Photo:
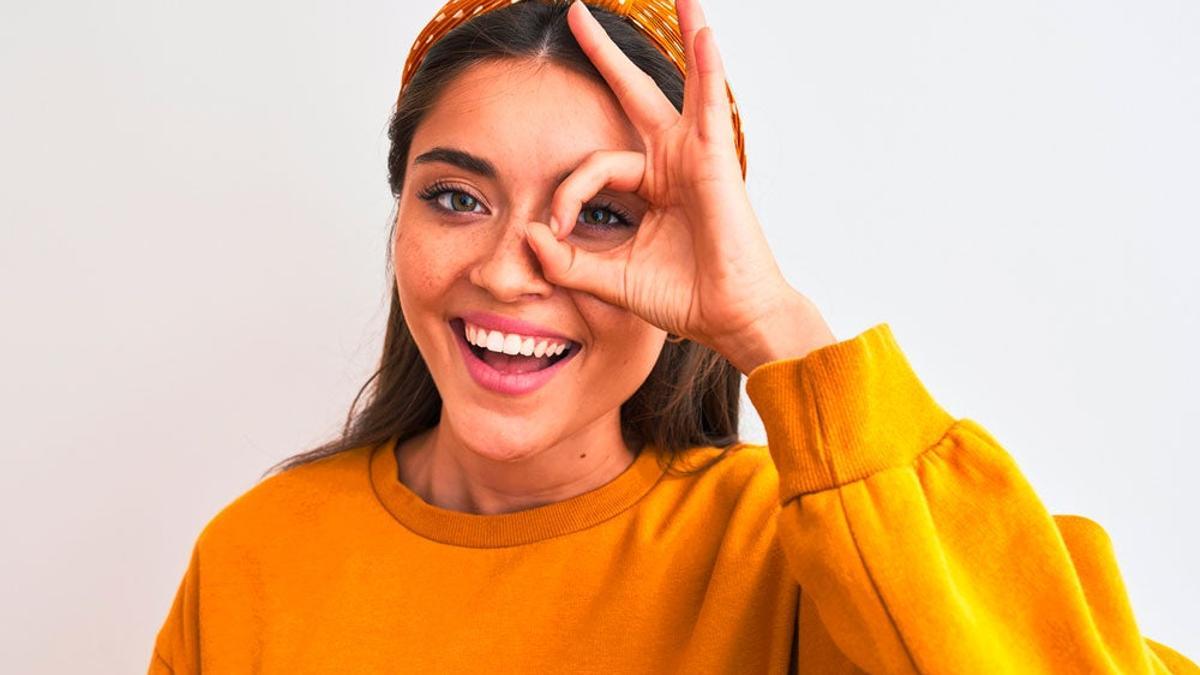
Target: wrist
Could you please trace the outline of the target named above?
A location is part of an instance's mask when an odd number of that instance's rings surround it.
[[[783,302],[775,304],[770,314],[755,322],[732,341],[727,348],[717,350],[741,372],[748,376],[756,367],[772,361],[789,358],[801,358],[810,352],[838,341],[814,304],[802,294],[792,291]]]

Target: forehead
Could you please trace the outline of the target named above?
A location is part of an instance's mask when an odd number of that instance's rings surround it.
[[[551,180],[582,161],[590,152],[600,149],[644,149],[640,139],[607,84],[548,61],[528,59],[481,62],[466,69],[447,84],[415,132],[408,160],[435,146],[457,148],[488,160],[495,166],[500,180]]]

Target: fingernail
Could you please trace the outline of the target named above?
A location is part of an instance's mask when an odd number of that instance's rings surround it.
[[[552,215],[549,221],[549,226],[553,234],[557,237],[559,230],[558,223],[555,217]]]

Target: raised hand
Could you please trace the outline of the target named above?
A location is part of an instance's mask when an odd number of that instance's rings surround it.
[[[569,8],[568,22],[579,44],[605,79],[643,142],[645,152],[602,150],[592,153],[557,189],[552,200],[550,224],[530,223],[526,234],[549,282],[587,292],[605,301],[628,309],[663,330],[706,344],[726,356],[744,372],[766,359],[790,354],[777,340],[770,350],[763,342],[771,331],[799,332],[814,347],[834,339],[812,304],[785,282],[748,199],[737,154],[724,69],[711,31],[697,0],[677,0],[676,6],[687,62],[683,111],[679,113],[652,80],[624,55],[580,0]],[[650,204],[633,237],[606,251],[586,250],[567,242],[582,206],[602,189],[636,193]]]

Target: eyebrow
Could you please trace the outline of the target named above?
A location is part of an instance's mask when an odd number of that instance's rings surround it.
[[[494,165],[486,159],[459,149],[441,146],[437,146],[417,156],[413,161],[414,165],[419,164],[440,162],[449,164],[489,179],[495,179],[498,173]],[[560,173],[555,180],[556,184],[563,182],[575,169],[569,169]]]

